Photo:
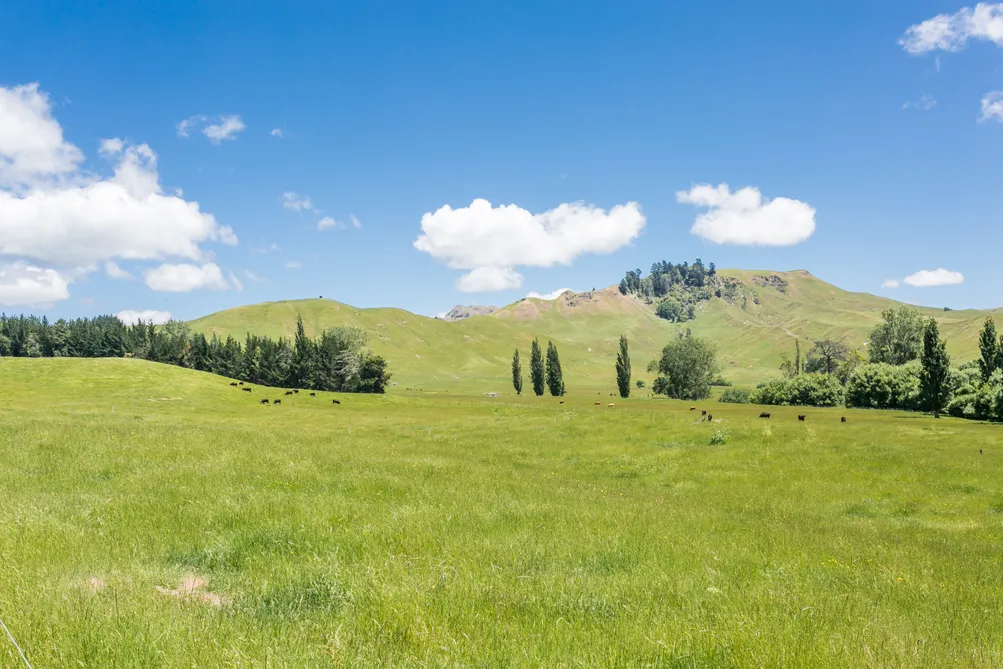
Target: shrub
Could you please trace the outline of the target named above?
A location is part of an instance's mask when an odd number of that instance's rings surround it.
[[[729,388],[724,391],[719,399],[720,402],[727,403],[731,403],[746,404],[750,402],[750,396],[751,392],[749,389],[741,388]]]
[[[710,445],[723,445],[727,443],[729,434],[728,434],[727,430],[715,429],[711,437],[710,441]]]
[[[841,405],[844,400],[844,391],[837,378],[827,374],[802,374],[791,378],[777,379],[762,383],[750,394],[750,401],[754,404],[828,407]]]
[[[873,363],[861,365],[852,372],[847,380],[846,393],[846,406],[851,407],[858,407],[880,409],[918,410],[920,403],[920,386],[919,375],[922,367],[918,362],[914,361],[903,365],[897,366],[884,363]]]

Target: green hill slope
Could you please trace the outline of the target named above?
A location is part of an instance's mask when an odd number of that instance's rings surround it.
[[[864,351],[869,331],[881,320],[880,311],[900,303],[872,295],[844,291],[803,271],[720,270],[719,274],[735,283],[738,290],[733,298],[715,298],[701,304],[696,320],[679,326],[656,317],[652,306],[635,297],[621,295],[616,287],[576,294],[567,293],[552,302],[526,298],[486,316],[477,316],[458,322],[446,322],[391,308],[359,309],[330,300],[316,299],[259,304],[225,310],[191,322],[195,330],[241,338],[248,332],[272,336],[293,336],[297,315],[302,317],[309,335],[339,324],[359,327],[369,333],[371,348],[388,359],[399,387],[451,390],[507,392],[510,388],[509,365],[513,349],[519,347],[525,359],[533,336],[558,343],[568,387],[589,387],[599,391],[615,389],[613,363],[620,334],[626,334],[630,340],[636,378],[649,378],[643,369],[669,339],[686,328],[717,343],[725,377],[738,384],[752,384],[776,373],[783,352],[793,353],[794,339],[841,338]],[[988,311],[950,311],[920,307],[923,314],[937,318],[956,363],[977,356],[977,333]]]

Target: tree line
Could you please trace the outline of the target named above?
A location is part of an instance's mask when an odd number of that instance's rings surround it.
[[[530,378],[535,395],[542,396],[547,389],[552,396],[562,396],[566,394],[562,369],[557,348],[552,341],[549,341],[545,360],[537,337],[531,342],[530,363]],[[513,386],[517,394],[522,394],[523,384],[521,361],[518,347],[514,352],[511,366]]]
[[[114,315],[49,322],[45,317],[3,315],[0,319],[0,356],[27,357],[133,357],[207,372],[260,385],[328,391],[384,393],[391,377],[385,359],[365,349],[366,333],[356,328],[338,327],[329,329],[312,339],[306,336],[302,321],[298,318],[296,334],[292,342],[284,338],[273,339],[248,334],[242,343],[230,336],[225,339],[193,332],[185,322],[172,321],[160,326],[141,322],[127,326]]]
[[[658,316],[671,322],[684,322],[695,319],[698,306],[702,302],[721,292],[714,263],[705,266],[699,257],[692,265],[686,262],[675,264],[663,261],[653,263],[648,276],[642,276],[642,271],[638,269],[627,271],[619,286],[620,292],[625,295],[630,294],[640,297],[651,303],[656,303],[655,311]]]

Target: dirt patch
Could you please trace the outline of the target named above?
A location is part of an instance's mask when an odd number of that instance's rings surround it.
[[[107,587],[107,583],[103,579],[96,577],[92,577],[86,580],[86,584],[90,592],[97,593],[103,590]]]
[[[219,608],[230,603],[229,597],[206,590],[207,583],[205,579],[197,576],[186,576],[181,581],[176,589],[172,589],[156,586],[156,590],[162,594],[171,596],[180,599],[204,604]]]

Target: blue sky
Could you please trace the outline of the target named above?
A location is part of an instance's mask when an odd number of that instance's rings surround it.
[[[173,3],[155,10],[132,3],[4,3],[0,8],[0,198],[0,298],[6,310],[70,316],[152,309],[186,319],[238,304],[322,295],[358,306],[396,306],[431,315],[458,303],[500,304],[563,287],[581,290],[617,283],[626,269],[699,258],[722,267],[807,270],[841,287],[939,307],[1003,306],[1003,270],[997,259],[1003,238],[999,160],[1003,142],[1003,21],[1003,6],[919,0],[907,3],[718,3],[709,7],[658,2],[432,3]],[[964,281],[918,288],[902,282],[906,276],[941,269],[918,282]]]

